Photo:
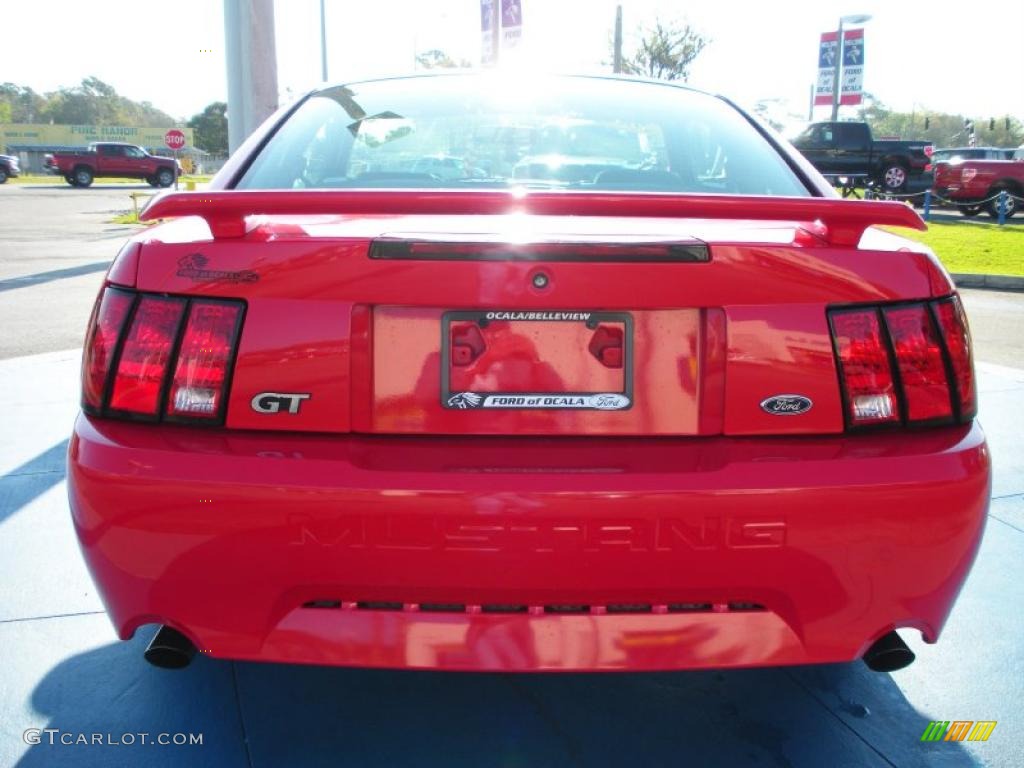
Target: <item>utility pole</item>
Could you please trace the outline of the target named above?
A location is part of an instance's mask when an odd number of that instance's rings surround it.
[[[242,143],[278,106],[276,58],[274,27],[273,0],[224,0],[224,18],[226,63],[228,87],[228,117],[229,151],[234,152]]]
[[[613,73],[622,73],[623,67],[622,47],[623,43],[622,34],[622,6],[618,5],[616,8],[614,38]]]
[[[327,48],[327,42],[325,18],[325,0],[320,0],[320,20],[321,44],[322,81],[327,83],[328,79]]]

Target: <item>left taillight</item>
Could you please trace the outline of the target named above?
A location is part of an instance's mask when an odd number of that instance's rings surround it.
[[[223,423],[229,383],[244,310],[242,301],[179,297],[134,292],[107,286],[97,301],[87,336],[83,365],[83,408],[92,414],[141,420],[193,421],[207,423]]]
[[[98,410],[102,408],[113,357],[126,320],[134,302],[134,294],[124,290],[108,287],[102,292],[95,305],[86,338],[82,369],[82,389],[83,405],[89,410]]]

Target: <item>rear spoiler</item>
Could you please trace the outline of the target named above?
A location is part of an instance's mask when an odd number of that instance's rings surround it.
[[[250,228],[246,220],[249,216],[267,215],[382,214],[432,214],[445,215],[522,214],[756,220],[797,223],[832,245],[855,247],[868,226],[885,225],[925,230],[926,226],[915,210],[900,202],[849,200],[829,198],[768,197],[631,193],[484,191],[394,190],[269,190],[166,193],[151,200],[138,217],[143,221],[197,215],[206,221],[214,238],[243,237]]]

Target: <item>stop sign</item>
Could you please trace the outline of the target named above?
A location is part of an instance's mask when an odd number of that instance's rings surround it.
[[[182,149],[186,143],[186,139],[185,135],[181,130],[175,129],[171,129],[166,132],[164,139],[167,146],[171,149],[175,150]]]

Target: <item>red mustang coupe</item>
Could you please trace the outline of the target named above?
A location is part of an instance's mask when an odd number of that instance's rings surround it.
[[[142,218],[165,221],[140,233],[117,255],[95,306],[84,353],[82,406],[68,454],[71,511],[85,557],[121,638],[147,623],[162,625],[146,654],[153,663],[182,667],[198,649],[217,658],[446,670],[660,670],[866,660],[874,669],[897,669],[914,658],[894,630],[906,627],[936,641],[977,552],[989,501],[990,462],[977,412],[970,335],[953,283],[929,250],[874,226],[924,228],[916,213],[899,203],[842,200],[796,152],[727,100],[670,84],[607,78],[454,75],[382,80],[323,88],[271,118],[251,136],[205,192],[167,194],[152,201]]]

